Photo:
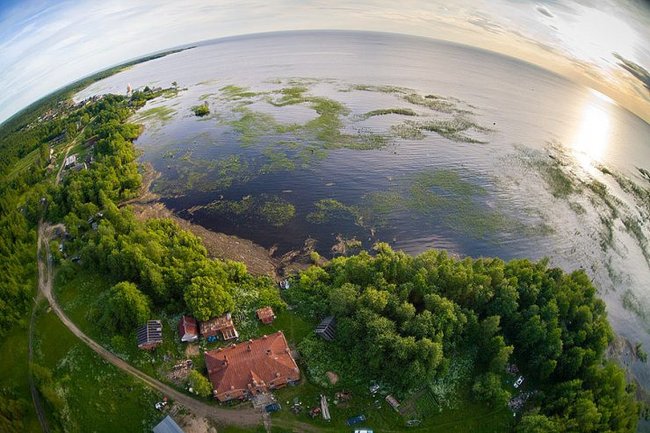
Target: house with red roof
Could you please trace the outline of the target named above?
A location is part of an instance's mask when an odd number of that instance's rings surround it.
[[[258,309],[256,312],[256,314],[259,320],[264,324],[271,324],[276,317],[274,313],[272,308],[269,306]]]
[[[220,335],[223,340],[228,340],[237,338],[240,336],[235,328],[230,312],[225,315],[211,319],[207,321],[200,322],[200,332],[203,337],[207,338]]]
[[[292,355],[286,339],[282,331],[278,332],[261,338],[205,352],[205,360],[209,378],[213,386],[214,397],[221,402],[237,399],[246,399],[271,390],[281,388],[300,379],[300,371]]]
[[[193,342],[199,339],[199,331],[197,322],[195,318],[188,316],[182,316],[179,322],[178,329],[179,334],[182,342]]]

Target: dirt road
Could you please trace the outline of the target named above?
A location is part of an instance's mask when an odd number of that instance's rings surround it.
[[[214,420],[218,424],[229,424],[243,426],[262,425],[262,413],[251,408],[235,409],[226,409],[210,405],[197,400],[178,391],[149,376],[125,362],[90,338],[73,323],[62,310],[52,293],[52,265],[50,257],[49,242],[53,228],[42,222],[38,229],[38,249],[39,293],[43,295],[50,305],[52,309],[66,327],[89,347],[107,361],[132,376],[137,378],[152,388],[167,396],[196,415]]]

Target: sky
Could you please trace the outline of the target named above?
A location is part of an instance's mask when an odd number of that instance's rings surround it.
[[[402,33],[452,41],[490,50],[531,62],[595,89],[650,122],[650,5],[643,0],[365,0],[350,2],[335,0],[71,0],[0,0],[0,123],[31,103],[61,87],[100,70],[156,51],[204,40],[237,35],[274,31],[320,29],[366,30]]]

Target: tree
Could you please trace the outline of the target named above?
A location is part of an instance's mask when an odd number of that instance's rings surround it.
[[[120,282],[110,289],[104,311],[102,322],[115,330],[123,332],[129,332],[139,325],[145,323],[150,317],[150,305],[148,297],[142,293],[137,289],[136,285],[130,282]]]
[[[558,427],[555,421],[541,414],[534,413],[532,414],[527,414],[522,417],[515,429],[515,433],[558,433],[559,431]]]
[[[475,398],[480,401],[484,401],[494,407],[500,407],[506,404],[510,398],[510,394],[507,390],[503,389],[500,376],[494,373],[489,372],[482,375],[478,376],[472,388]]]
[[[184,300],[191,314],[200,321],[205,321],[233,310],[235,306],[234,301],[230,293],[225,290],[220,281],[211,276],[197,276],[192,279],[191,283],[184,293]]]
[[[188,381],[191,388],[193,388],[194,392],[203,397],[209,397],[212,393],[212,386],[208,379],[196,370],[191,370],[188,377]]]

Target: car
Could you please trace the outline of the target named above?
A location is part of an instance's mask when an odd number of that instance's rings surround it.
[[[348,426],[351,426],[362,422],[366,420],[366,419],[365,415],[360,415],[353,417],[349,418],[346,422]]]
[[[271,413],[278,412],[281,408],[281,407],[279,403],[272,403],[265,406],[265,410],[267,413]]]
[[[517,380],[515,381],[514,386],[515,388],[519,388],[519,386],[523,383],[524,379],[524,377],[523,376],[519,376]]]

